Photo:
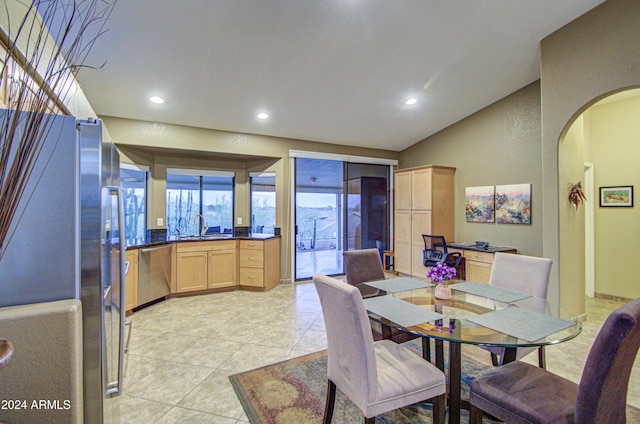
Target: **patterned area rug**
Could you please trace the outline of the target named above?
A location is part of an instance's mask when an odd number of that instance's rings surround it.
[[[229,377],[251,423],[256,424],[316,424],[322,422],[326,397],[326,350],[233,375]],[[376,417],[376,424],[398,424],[431,423],[431,404],[422,403],[399,409]],[[345,424],[359,424],[363,422],[363,414],[338,389],[332,423]],[[462,381],[463,398],[468,398],[469,385],[474,378],[490,371],[491,367],[463,354]],[[640,423],[640,410],[628,406],[627,415],[627,423]],[[419,354],[421,349],[411,341],[404,345]],[[468,423],[468,412],[463,410],[461,422]],[[484,423],[493,423],[485,419]]]
[[[316,424],[322,421],[326,396],[326,377],[327,357],[326,350],[234,375],[229,377],[251,423],[256,424]],[[420,403],[409,407],[399,409],[376,417],[376,424],[387,424],[431,423],[431,404]],[[364,422],[362,413],[338,389],[333,418],[333,422],[343,424]],[[463,355],[463,398],[468,398],[469,385],[473,378],[487,372],[491,368]],[[420,354],[420,347],[414,342],[406,342],[406,347]],[[466,414],[464,410],[463,422],[467,421]]]

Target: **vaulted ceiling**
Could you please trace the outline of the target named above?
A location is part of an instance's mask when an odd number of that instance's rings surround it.
[[[525,1],[501,0],[306,0],[119,0],[107,25],[110,30],[95,43],[87,64],[107,64],[99,69],[82,69],[78,77],[93,108],[101,115],[290,138],[400,151],[539,79],[539,40],[596,6],[603,0],[547,0]],[[160,105],[148,102],[154,94],[166,100]],[[257,119],[258,112],[269,113],[269,119]],[[404,104],[409,97],[417,100],[414,105]]]

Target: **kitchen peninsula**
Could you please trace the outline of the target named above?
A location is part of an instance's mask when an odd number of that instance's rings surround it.
[[[166,295],[160,296],[152,301],[170,297],[203,294],[234,290],[268,291],[280,283],[280,237],[269,234],[250,234],[245,236],[219,235],[180,238],[151,233],[146,239],[127,240],[126,260],[129,264],[126,279],[126,311],[144,306],[137,296],[149,282],[144,281],[145,276],[140,271],[141,254],[146,250],[164,246],[170,247],[170,264],[153,264],[154,268],[161,267],[165,272]]]

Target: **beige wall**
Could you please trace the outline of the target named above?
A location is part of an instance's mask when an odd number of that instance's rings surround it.
[[[632,99],[597,106],[590,109],[590,128],[593,150],[593,161],[595,173],[595,187],[623,185],[633,185],[636,190],[640,190],[640,119],[640,96]],[[595,292],[627,298],[640,298],[640,278],[633,263],[637,259],[640,233],[640,209],[636,201],[633,208],[595,208]]]
[[[560,198],[559,206],[560,210],[559,217],[561,227],[571,234],[571,243],[574,248],[563,251],[560,259],[561,263],[584,263],[585,247],[585,222],[584,205],[576,209],[568,200],[568,188],[579,181],[583,181],[585,156],[584,152],[585,138],[584,121],[580,116],[559,144],[558,149],[559,174]],[[575,290],[575,296],[584,299],[585,291],[584,287],[585,269],[584,265],[573,270],[576,274],[571,276],[575,284],[582,284],[582,291]],[[572,295],[574,287],[563,284],[560,288],[560,298]],[[581,314],[584,306],[575,306]]]
[[[276,172],[276,225],[282,229],[281,258],[281,279],[291,279],[291,268],[292,244],[290,239],[293,220],[291,213],[291,176],[289,150],[296,150],[390,159],[398,159],[399,152],[338,145],[274,137],[244,134],[182,126],[124,119],[104,116],[102,117],[122,155],[121,161],[151,166],[150,192],[148,203],[149,228],[163,228],[156,225],[157,218],[162,218],[166,224],[166,171],[167,167],[236,171],[235,216],[243,218],[243,225],[250,225],[250,207],[249,172]]]
[[[471,241],[482,240],[494,245],[514,246],[523,254],[542,256],[542,203],[541,176],[540,83],[536,82],[403,151],[400,156],[400,168],[431,164],[451,166],[456,168],[455,213],[456,241]],[[532,183],[532,225],[518,225],[487,223],[467,223],[465,216],[465,187],[490,186],[517,183]]]
[[[585,263],[583,258],[574,258],[574,251],[580,251],[584,228],[565,225],[573,211],[561,205],[566,199],[563,182],[559,180],[559,162],[558,143],[569,124],[588,106],[596,100],[610,93],[640,85],[640,25],[640,2],[627,0],[609,0],[542,40],[541,51],[542,152],[543,200],[543,253],[560,265],[552,270],[550,285],[550,296],[558,298],[563,306],[574,311],[584,311],[584,282],[581,278]],[[570,171],[576,174],[582,171],[577,170]]]

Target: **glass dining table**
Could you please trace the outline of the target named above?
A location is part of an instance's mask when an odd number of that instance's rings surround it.
[[[504,348],[503,364],[516,360],[517,348],[537,347],[565,342],[579,335],[582,330],[582,322],[569,312],[545,300],[522,293],[496,288],[482,284],[455,280],[450,282],[451,299],[437,299],[434,294],[434,285],[429,282],[403,277],[364,283],[381,290],[378,296],[366,298],[364,302],[370,318],[382,324],[383,336],[390,337],[391,327],[423,337],[423,356],[431,361],[429,339],[433,339],[435,346],[435,365],[444,372],[444,342],[448,342],[448,401],[449,423],[459,423],[461,408],[468,409],[468,402],[461,399],[462,344]]]

